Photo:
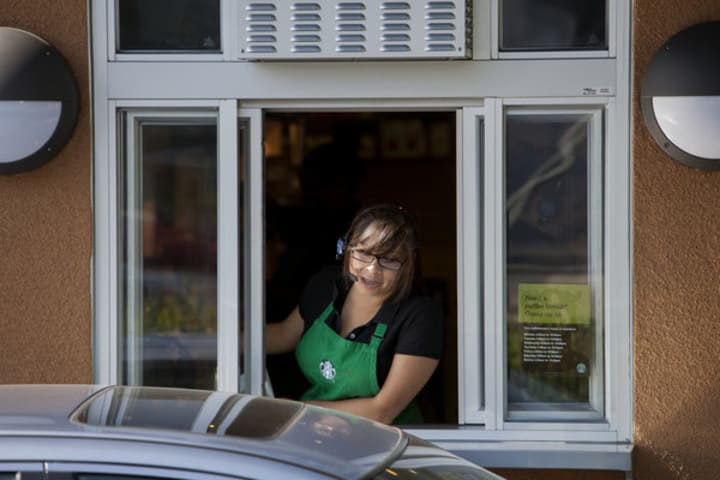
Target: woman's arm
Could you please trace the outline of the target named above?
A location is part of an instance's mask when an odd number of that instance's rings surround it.
[[[276,323],[266,323],[264,334],[265,342],[265,351],[269,354],[285,353],[293,350],[296,346],[302,336],[304,328],[304,321],[299,311],[299,307],[295,307],[284,321]]]
[[[387,377],[381,389],[374,397],[370,397],[331,401],[306,401],[310,404],[331,408],[373,419],[389,425],[415,397],[430,378],[438,364],[439,360],[433,358],[402,354],[395,354]]]

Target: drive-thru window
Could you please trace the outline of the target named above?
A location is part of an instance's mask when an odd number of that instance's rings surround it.
[[[421,399],[428,423],[411,427],[411,431],[489,466],[630,469],[631,427],[630,299],[629,34],[630,6],[622,0],[535,2],[519,0],[384,1],[100,0],[91,2],[94,88],[95,318],[95,378],[101,382],[205,388],[296,396],[299,387],[293,357],[266,358],[262,348],[263,324],[281,320],[292,309],[308,276],[335,257],[335,243],[358,206],[378,199],[402,203],[417,215],[421,236],[421,267],[428,291],[444,307],[446,327],[445,354]]]

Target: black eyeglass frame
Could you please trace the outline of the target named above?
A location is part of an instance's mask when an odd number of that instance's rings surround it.
[[[376,260],[378,264],[382,269],[397,271],[402,267],[403,263],[399,260],[383,256],[375,255],[363,249],[355,247],[349,248],[350,256],[354,259],[363,263],[371,264]]]

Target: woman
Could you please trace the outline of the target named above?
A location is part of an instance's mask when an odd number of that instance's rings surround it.
[[[266,352],[283,353],[295,349],[299,366],[312,385],[302,398],[305,402],[371,418],[384,423],[406,424],[422,422],[418,406],[413,400],[432,375],[439,362],[443,341],[442,316],[439,306],[427,297],[413,296],[412,289],[416,274],[417,248],[416,230],[412,218],[404,208],[395,205],[381,204],[361,210],[353,220],[345,240],[339,243],[339,253],[342,257],[342,268],[324,269],[313,277],[304,290],[300,303],[284,321],[266,326]]]

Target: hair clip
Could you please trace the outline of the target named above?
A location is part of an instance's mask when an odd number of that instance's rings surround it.
[[[343,255],[345,248],[345,243],[344,239],[341,237],[337,239],[336,248],[336,259]]]

